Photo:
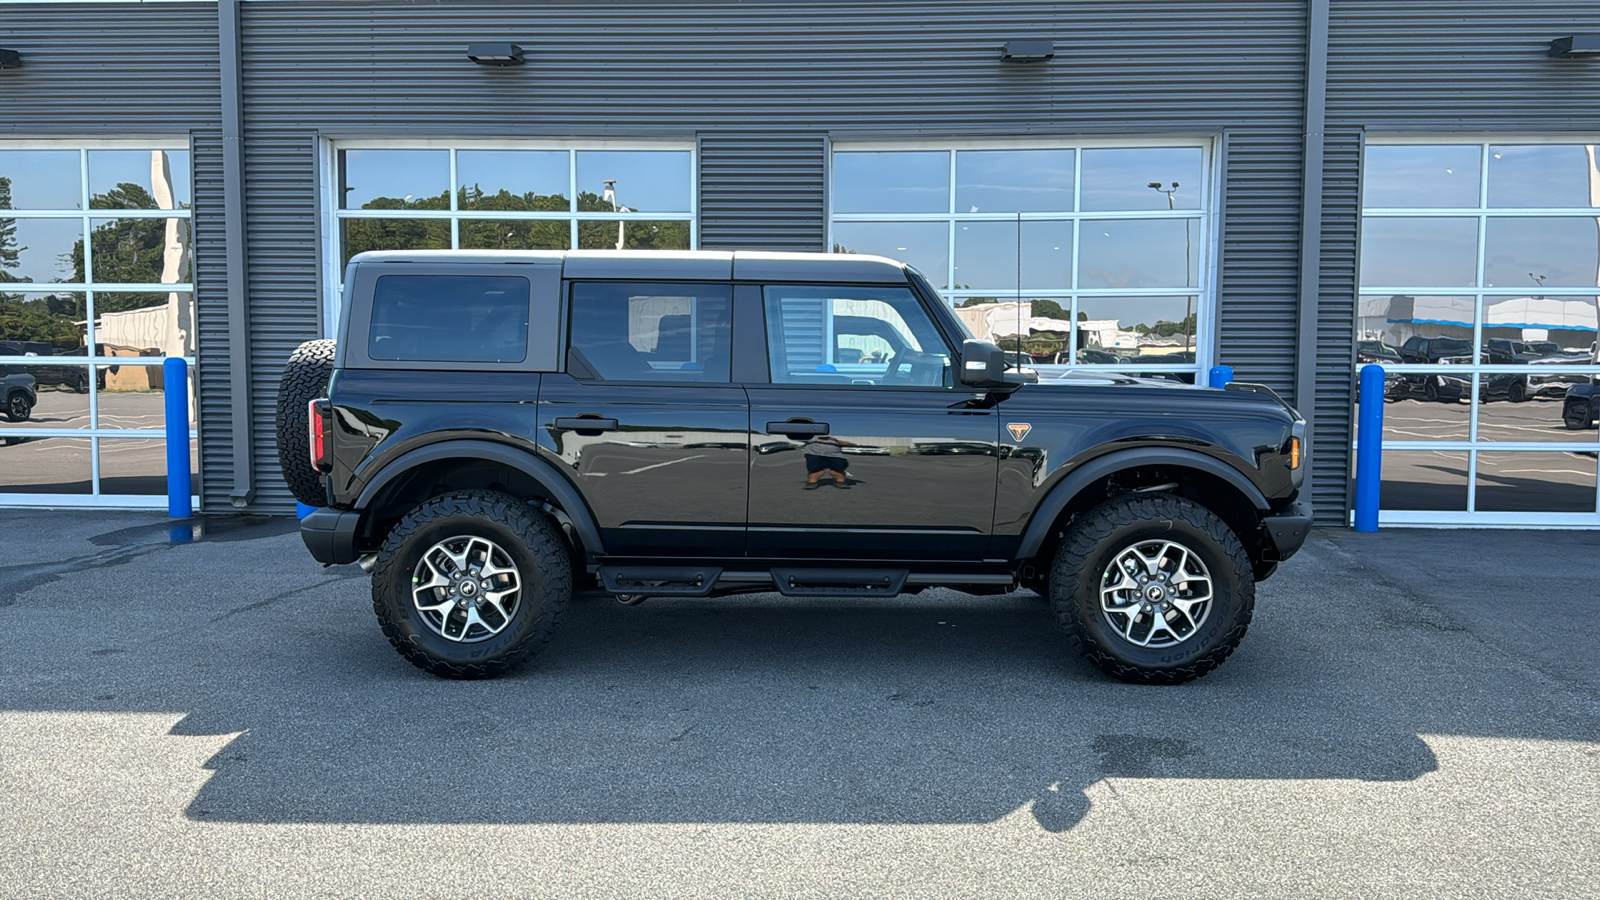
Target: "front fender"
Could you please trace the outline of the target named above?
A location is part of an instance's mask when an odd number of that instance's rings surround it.
[[[1091,484],[1118,471],[1141,466],[1170,465],[1190,468],[1216,476],[1236,489],[1259,511],[1267,511],[1270,505],[1262,492],[1252,481],[1236,468],[1198,451],[1169,447],[1141,447],[1112,451],[1079,464],[1057,481],[1034,510],[1015,555],[1015,559],[1029,559],[1036,555],[1050,533],[1055,521],[1072,499]]]

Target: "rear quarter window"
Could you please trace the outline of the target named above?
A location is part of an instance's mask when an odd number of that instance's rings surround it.
[[[372,360],[397,361],[488,363],[521,363],[527,356],[530,298],[530,280],[521,276],[471,275],[385,275],[378,277],[374,288],[367,352]]]

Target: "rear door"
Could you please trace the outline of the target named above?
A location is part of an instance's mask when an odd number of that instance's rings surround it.
[[[752,403],[748,554],[758,558],[821,560],[878,560],[981,559],[987,547],[994,507],[999,421],[986,393],[955,386],[952,348],[909,287],[878,285],[767,284],[757,292],[741,288],[741,315],[758,308],[765,324],[768,360],[763,380],[745,383]]]
[[[539,446],[569,471],[596,517],[608,554],[621,556],[734,557],[743,554],[749,433],[746,392],[730,381],[732,310],[731,285],[721,282],[574,281],[568,287],[566,372],[544,377],[539,397]]]

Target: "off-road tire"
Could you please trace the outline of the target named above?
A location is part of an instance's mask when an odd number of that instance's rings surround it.
[[[417,667],[442,678],[477,679],[499,676],[516,669],[537,654],[549,642],[570,600],[572,579],[566,544],[554,522],[540,511],[509,495],[487,490],[469,490],[445,494],[426,501],[406,515],[385,537],[372,577],[373,608],[385,636],[400,655]],[[437,542],[457,535],[476,535],[489,538],[507,551],[519,571],[523,587],[520,603],[503,632],[475,643],[460,643],[441,636],[424,623],[412,597],[413,574],[423,553]]]
[[[1563,416],[1563,422],[1566,430],[1587,430],[1595,421],[1594,399],[1574,398],[1564,399]]]
[[[1131,494],[1112,498],[1074,520],[1057,551],[1051,575],[1051,604],[1057,620],[1074,648],[1093,665],[1112,676],[1130,683],[1172,685],[1202,677],[1218,667],[1237,648],[1252,618],[1256,590],[1251,563],[1237,535],[1219,517],[1193,501],[1167,494]],[[1175,541],[1197,556],[1212,576],[1214,596],[1211,609],[1191,636],[1171,647],[1142,648],[1124,638],[1108,622],[1100,607],[1100,578],[1117,553],[1139,542],[1154,539]]]
[[[279,460],[284,479],[295,499],[310,506],[324,506],[327,501],[322,475],[312,467],[309,456],[308,402],[325,394],[334,364],[336,340],[315,340],[303,343],[290,355],[281,380],[276,409],[276,432]]]
[[[5,398],[4,411],[5,418],[12,422],[26,422],[31,416],[31,412],[34,404],[25,392],[20,390]]]

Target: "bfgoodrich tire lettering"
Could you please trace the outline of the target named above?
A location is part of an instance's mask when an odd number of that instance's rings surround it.
[[[291,355],[285,367],[278,396],[275,421],[279,460],[284,479],[295,499],[310,506],[323,506],[327,502],[321,474],[311,467],[309,452],[309,402],[324,395],[333,369],[336,340],[316,340],[302,343]]]
[[[1057,552],[1051,575],[1051,601],[1057,620],[1076,649],[1097,668],[1124,681],[1147,684],[1177,684],[1201,677],[1218,667],[1237,647],[1252,619],[1254,598],[1254,581],[1250,561],[1237,535],[1213,513],[1192,501],[1166,494],[1133,494],[1114,498],[1089,511],[1072,524]],[[1161,634],[1146,647],[1137,644],[1152,632],[1132,627],[1133,640],[1113,622],[1125,625],[1132,620],[1104,611],[1101,594],[1110,586],[1108,571],[1132,549],[1155,555],[1167,543],[1193,556],[1189,568],[1197,580],[1204,571],[1212,598],[1192,628],[1177,627],[1172,635]],[[1174,549],[1164,559],[1177,560],[1183,557]]]
[[[425,671],[445,678],[468,679],[492,677],[509,672],[533,657],[547,644],[568,604],[571,590],[571,573],[565,544],[553,522],[521,500],[493,491],[460,491],[433,498],[409,512],[385,539],[372,577],[373,607],[385,635],[403,657]],[[520,590],[513,612],[487,636],[460,627],[440,629],[437,614],[421,611],[415,594],[420,584],[419,573],[434,574],[421,558],[442,543],[452,547],[464,546],[453,539],[479,537],[505,553],[515,567]],[[451,639],[451,633],[476,640]]]

